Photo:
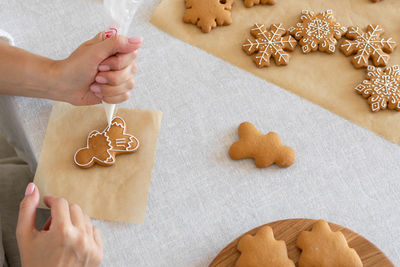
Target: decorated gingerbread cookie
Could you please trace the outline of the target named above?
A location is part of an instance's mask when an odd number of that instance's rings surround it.
[[[392,110],[400,111],[400,68],[398,64],[394,66],[385,68],[384,70],[377,68],[373,66],[368,66],[367,76],[365,80],[354,89],[365,98],[368,98],[368,102],[370,105],[372,111],[375,112],[388,108]]]
[[[336,21],[332,10],[328,10],[322,13],[314,14],[314,11],[303,10],[300,18],[300,22],[294,27],[289,28],[289,33],[295,37],[299,42],[302,48],[303,53],[309,53],[317,50],[331,54],[335,52],[337,41],[346,33],[346,28],[341,26],[341,24]]]
[[[258,230],[255,236],[250,235],[246,235],[241,238],[236,248],[242,253],[236,263],[235,267],[295,267],[294,262],[288,258],[287,249],[285,242],[281,240],[279,241],[274,238],[273,232],[271,226],[265,226]]]
[[[139,147],[139,140],[132,135],[125,133],[126,129],[126,123],[121,117],[115,117],[109,127],[108,127],[102,132],[95,130],[88,134],[87,146],[78,150],[74,156],[74,161],[76,165],[82,168],[90,168],[96,163],[103,166],[110,166],[114,164],[116,160],[116,155],[126,153],[132,153],[137,151]]]
[[[266,26],[262,24],[256,24],[251,28],[250,32],[254,37],[256,39],[248,39],[242,46],[243,50],[249,55],[253,55],[253,60],[259,68],[266,67],[270,65],[270,58],[272,57],[274,60],[276,65],[287,65],[289,62],[290,55],[284,51],[293,51],[298,42],[290,36],[286,36],[282,37],[286,32],[286,31],[282,24],[274,24],[270,26],[270,31],[267,31]]]
[[[267,167],[275,163],[279,166],[285,168],[291,166],[296,161],[296,155],[293,149],[287,146],[282,145],[282,142],[278,134],[271,132],[265,135],[259,132],[254,125],[248,122],[240,124],[238,131],[240,139],[231,146],[229,152],[230,157],[234,160],[237,160],[247,158],[253,158],[255,161],[255,165],[259,168]]]
[[[244,5],[248,8],[253,7],[255,5],[260,5],[258,4],[267,5],[274,5],[276,2],[276,0],[244,0]]]
[[[326,221],[320,220],[314,224],[312,231],[305,231],[300,234],[296,244],[302,251],[298,263],[299,267],[321,266],[328,267],[362,267],[363,265],[360,258],[355,250],[349,247],[345,238],[341,232],[333,232]]]
[[[232,22],[231,10],[234,0],[185,0],[186,10],[183,17],[183,21],[186,23],[191,23],[198,26],[205,33],[209,32],[218,25],[230,25]]]
[[[346,56],[350,56],[355,54],[351,60],[355,68],[361,68],[369,66],[369,60],[371,57],[373,65],[378,66],[387,66],[390,57],[387,53],[392,53],[395,48],[397,44],[391,38],[385,39],[380,37],[384,32],[383,28],[378,25],[368,25],[366,33],[364,32],[358,27],[349,27],[346,37],[350,40],[345,41],[341,44],[340,49]]]

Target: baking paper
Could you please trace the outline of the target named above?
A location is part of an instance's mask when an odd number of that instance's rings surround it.
[[[184,0],[165,0],[158,6],[151,19],[151,23],[163,30],[180,39],[202,49],[266,80],[271,82],[378,134],[395,143],[400,144],[400,112],[386,110],[375,113],[371,112],[367,100],[357,94],[354,89],[366,76],[366,69],[355,69],[350,62],[350,57],[345,57],[338,49],[334,55],[320,52],[315,52],[306,55],[301,52],[300,46],[291,54],[289,66],[279,67],[272,63],[270,67],[259,69],[241,47],[245,40],[250,37],[250,28],[256,23],[269,25],[282,22],[287,29],[297,23],[302,9],[309,9],[318,12],[332,9],[338,21],[344,26],[360,26],[365,31],[367,24],[378,24],[383,26],[385,30],[384,38],[391,37],[400,44],[400,0],[384,0],[379,3],[373,3],[369,0],[278,0],[274,6],[261,5],[250,8],[245,8],[242,0],[236,0],[232,9],[233,23],[229,26],[218,27],[207,34],[202,33],[197,26],[183,23],[182,19],[185,9]],[[400,64],[400,45],[391,55],[390,65]]]
[[[127,127],[126,132],[138,138],[140,142],[139,150],[132,154],[118,155],[115,165],[108,167],[104,167],[97,165],[88,169],[81,169],[75,165],[73,160],[76,150],[86,146],[87,136],[93,130],[103,131],[107,124],[104,118],[104,111],[101,106],[77,107],[63,103],[55,103],[49,121],[34,181],[38,187],[41,195],[41,202],[40,207],[44,207],[42,203],[43,196],[52,195],[66,198],[69,202],[79,204],[84,212],[93,218],[113,221],[143,223],[145,215],[146,204],[153,166],[158,134],[162,116],[162,112],[156,111],[118,108],[116,114],[125,120]]]

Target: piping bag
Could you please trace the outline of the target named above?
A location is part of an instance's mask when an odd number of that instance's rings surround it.
[[[106,39],[119,34],[122,35],[127,35],[129,27],[136,12],[141,1],[142,0],[104,0],[104,5],[105,9],[109,12],[112,18],[112,22],[109,28],[105,32],[105,37]],[[114,115],[116,104],[109,104],[103,101],[103,104],[105,111],[108,123],[110,126]]]

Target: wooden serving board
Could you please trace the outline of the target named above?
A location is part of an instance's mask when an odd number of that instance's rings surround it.
[[[333,231],[341,231],[347,239],[349,247],[354,248],[362,260],[364,267],[394,267],[393,263],[374,245],[366,239],[358,234],[348,229],[336,224],[328,223]],[[289,258],[293,260],[297,264],[301,251],[296,246],[296,241],[299,234],[303,231],[310,231],[316,220],[308,219],[288,219],[265,224],[272,228],[274,233],[275,239],[285,241],[287,246]],[[210,267],[233,267],[240,255],[240,253],[236,248],[238,242],[243,235],[248,234],[254,235],[262,226],[260,226],[240,236],[232,242],[220,252],[210,265]]]

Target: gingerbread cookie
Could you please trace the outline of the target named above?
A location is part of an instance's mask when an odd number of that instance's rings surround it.
[[[322,13],[315,15],[313,11],[303,10],[300,18],[300,22],[294,27],[289,28],[289,33],[295,37],[299,42],[302,48],[303,53],[309,53],[317,50],[331,54],[335,52],[337,41],[346,33],[346,28],[341,26],[341,24],[336,21],[332,10],[328,10]]]
[[[371,57],[373,65],[378,66],[386,66],[390,58],[388,53],[392,53],[394,49],[397,45],[392,39],[393,38],[384,39],[380,37],[384,32],[383,28],[378,25],[368,25],[367,32],[363,32],[359,27],[349,27],[346,37],[351,40],[346,40],[341,44],[340,49],[346,56],[356,54],[351,60],[355,68],[360,68],[367,67],[369,59]]]
[[[205,33],[209,32],[218,25],[229,25],[232,23],[231,10],[234,0],[185,0],[186,10],[183,17],[183,21],[186,23],[191,23],[197,25]]]
[[[398,64],[394,66],[385,68],[384,70],[377,68],[373,66],[368,66],[367,77],[364,81],[354,89],[365,98],[368,98],[368,102],[370,105],[372,111],[375,112],[388,108],[392,110],[400,111],[400,68]]]
[[[254,125],[248,122],[243,122],[239,127],[238,132],[240,139],[231,146],[229,152],[230,157],[234,160],[237,160],[247,158],[254,158],[256,167],[261,168],[267,167],[275,163],[279,166],[285,168],[291,166],[296,161],[296,155],[293,149],[287,146],[283,146],[280,138],[277,133],[271,132],[265,135],[264,135],[257,130]]]
[[[281,240],[279,241],[274,238],[273,232],[271,226],[265,226],[258,230],[255,236],[250,235],[246,235],[241,238],[236,248],[242,253],[236,263],[235,267],[295,267],[294,262],[288,258],[287,250],[285,242]]]
[[[95,130],[88,134],[87,146],[78,150],[74,156],[74,161],[76,165],[82,168],[90,168],[96,163],[103,166],[110,166],[114,164],[116,159],[116,155],[126,153],[131,153],[136,152],[139,147],[139,142],[137,138],[132,135],[125,133],[126,129],[126,123],[121,117],[115,117],[112,121],[111,125],[109,126],[102,132]]]
[[[290,55],[284,51],[293,51],[298,42],[290,36],[281,37],[286,34],[286,31],[282,24],[272,24],[269,31],[266,30],[266,26],[262,24],[255,24],[249,32],[257,39],[248,39],[242,46],[243,50],[249,55],[253,54],[253,60],[259,68],[265,67],[270,65],[270,58],[272,57],[277,65],[287,65],[289,61]]]
[[[321,266],[328,267],[362,267],[363,265],[360,258],[355,250],[349,247],[345,238],[341,232],[333,232],[330,228],[327,222],[323,220],[320,220],[315,223],[311,231],[305,231],[300,234],[296,244],[302,251],[298,263],[299,267]]]
[[[258,5],[260,4],[265,5],[269,4],[267,5],[274,5],[276,2],[276,0],[244,0],[244,5],[248,8],[253,7],[254,5]]]

